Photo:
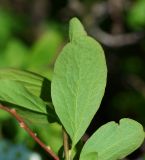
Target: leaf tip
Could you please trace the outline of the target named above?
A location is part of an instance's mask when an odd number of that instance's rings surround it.
[[[75,17],[71,19],[69,25],[69,37],[71,42],[72,40],[77,38],[78,37],[87,35],[87,34],[83,26],[78,18]]]

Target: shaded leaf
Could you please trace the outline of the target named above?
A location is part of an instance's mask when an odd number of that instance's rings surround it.
[[[52,107],[48,105],[46,106],[47,110],[47,114],[33,111],[28,109],[21,108],[20,106],[16,106],[16,105],[14,106],[10,104],[8,106],[12,108],[15,108],[16,110],[21,116],[28,124],[32,124],[36,126],[36,125],[38,126],[39,124],[39,126],[43,125],[47,126],[49,121],[49,123],[59,122],[58,121],[58,120],[53,108],[50,108]]]
[[[3,104],[7,102],[9,107],[14,108],[16,108],[17,112],[26,120],[30,123],[37,125],[40,124],[48,124],[48,120],[50,123],[54,122],[58,122],[57,116],[51,103],[50,90],[50,81],[43,77],[39,75],[26,71],[19,70],[10,68],[3,68],[5,69],[0,69],[0,99]],[[40,112],[33,103],[37,100],[37,96],[39,101],[44,108],[44,112]],[[38,97],[40,97],[45,101],[45,103]],[[30,100],[34,102],[30,103],[32,102],[29,103],[29,98]],[[18,95],[21,98],[17,99]],[[20,93],[17,92],[22,92]]]
[[[10,103],[21,107],[27,109],[37,112],[44,113],[42,114],[47,114],[46,105],[40,98],[36,96],[31,94],[21,83],[9,80],[4,79],[0,79],[0,101],[2,101]]]
[[[90,138],[86,143],[83,148],[80,156],[80,160],[92,160],[86,158],[86,155],[93,152],[97,152],[98,154],[98,160],[115,160],[122,159],[131,153],[139,147],[142,143],[144,139],[144,134],[143,127],[139,123],[135,121],[130,119],[125,118],[120,120],[120,124],[118,124],[114,122],[110,122],[100,127]]]
[[[54,75],[52,81],[52,98],[55,109],[57,114],[65,128],[72,140],[73,146],[77,143],[84,133],[89,125],[94,115],[98,109],[100,105],[104,93],[106,82],[106,78],[107,72],[104,54],[103,50],[99,43],[92,38],[86,35],[83,27],[78,19],[75,18],[70,21],[70,38],[71,42],[67,44],[64,48],[56,61],[54,71]]]
[[[57,154],[59,150],[61,147],[62,146],[63,146],[62,132],[62,128],[59,124],[55,123],[52,123],[54,124],[49,124],[46,126],[41,125],[37,130],[38,130],[39,136],[47,146],[50,146],[53,151]]]
[[[18,82],[19,82],[31,93],[39,97],[39,96],[45,101],[51,102],[50,90],[51,82],[47,79],[37,74],[27,71],[20,70],[12,68],[1,68],[0,71],[0,79],[4,79],[11,80]]]

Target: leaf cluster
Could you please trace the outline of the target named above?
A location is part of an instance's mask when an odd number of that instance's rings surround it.
[[[119,124],[112,121],[102,126],[88,139],[86,143],[82,145],[78,152],[77,146],[81,141],[82,136],[84,135],[95,114],[98,110],[104,94],[107,76],[107,68],[103,49],[99,43],[87,34],[83,26],[77,18],[73,18],[70,22],[69,34],[70,42],[66,45],[64,47],[57,59],[55,63],[53,77],[51,81],[44,77],[31,72],[14,69],[0,69],[0,102],[12,108],[15,108],[20,115],[28,122],[35,125],[39,124],[48,126],[54,122],[61,126],[69,137],[69,139],[64,139],[64,148],[65,154],[61,154],[60,158],[68,160],[76,159],[77,155],[79,160],[116,160],[124,158],[138,148],[142,143],[144,139],[144,131],[142,125],[132,119],[124,118],[120,120]],[[61,127],[59,131],[61,133]]]

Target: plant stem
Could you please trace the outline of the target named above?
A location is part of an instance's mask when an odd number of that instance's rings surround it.
[[[70,160],[69,149],[68,136],[64,128],[63,129],[63,140],[64,150],[65,160]]]
[[[19,115],[16,111],[15,109],[11,109],[7,107],[0,104],[0,109],[4,110],[8,112],[14,117],[16,118],[16,119],[19,123],[21,128],[22,128],[36,141],[48,154],[52,157],[53,157],[54,160],[59,160],[59,157],[48,147],[39,139],[36,135],[27,125],[24,121]]]

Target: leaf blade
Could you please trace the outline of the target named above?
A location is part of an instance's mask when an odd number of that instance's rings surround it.
[[[43,124],[48,125],[48,122],[52,123],[54,122],[58,122],[57,116],[51,103],[50,88],[50,84],[51,84],[49,80],[41,76],[31,72],[17,69],[11,68],[1,68],[0,71],[0,96],[1,96],[0,101],[5,105],[11,108],[15,108],[16,110],[21,116],[24,119],[29,123],[38,125]],[[9,93],[9,97],[15,97],[15,93],[10,92],[12,93],[6,92],[10,89],[11,91],[12,87],[16,92],[19,87],[20,86],[22,92],[20,94],[21,98],[27,99],[21,94],[27,92],[29,98],[34,100],[34,96],[36,100],[37,99],[45,101],[46,111],[48,113],[43,113],[35,110],[30,107],[28,107],[22,103],[17,103],[17,99],[15,99],[15,103],[9,100],[9,98],[5,96],[8,95]],[[4,84],[6,88],[6,90],[3,89],[3,80],[5,84],[5,80],[8,81],[6,80],[10,81],[10,85],[8,85]],[[4,98],[2,92],[4,93],[5,97]],[[14,83],[15,87],[13,85]]]
[[[0,79],[0,101],[2,101],[10,103],[14,105],[17,105],[23,107],[21,108],[29,109],[33,111],[47,114],[46,108],[46,104],[38,97],[34,95],[31,94],[21,83],[5,79]]]
[[[22,70],[11,68],[1,68],[0,71],[0,79],[5,79],[14,81],[19,82],[31,93],[37,96],[42,98],[44,101],[51,102],[50,92],[51,82],[49,80],[42,76],[28,71]]]
[[[78,26],[81,26],[80,31],[81,29],[80,36],[74,35],[80,33],[75,31],[70,31],[71,42],[65,46],[55,63],[54,74],[51,87],[52,87],[51,93],[53,102],[56,112],[65,128],[68,133],[73,141],[73,145],[75,145],[84,133],[92,119],[94,115],[98,109],[102,99],[104,93],[106,82],[107,69],[103,50],[101,46],[95,40],[90,37],[85,35],[85,31],[84,31],[80,22],[77,19],[72,19],[71,24],[73,30],[78,29]],[[75,28],[75,25],[72,25],[73,21],[74,20],[74,24],[78,23],[77,28]]]
[[[80,160],[86,160],[85,157],[85,155],[91,152],[97,152],[98,154],[98,160],[114,160],[121,159],[125,157],[131,153],[139,147],[142,143],[144,139],[144,134],[143,127],[137,122],[133,120],[126,118],[120,120],[120,124],[118,124],[114,122],[110,122],[100,127],[92,136],[86,143],[83,148],[80,156]]]

